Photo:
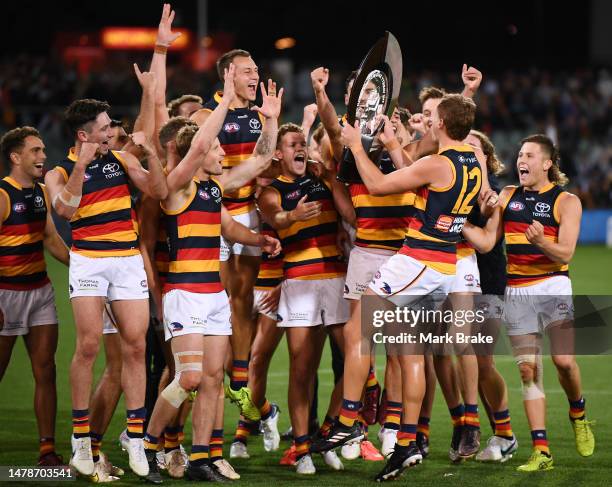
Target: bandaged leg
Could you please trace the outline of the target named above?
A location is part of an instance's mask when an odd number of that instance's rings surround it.
[[[186,351],[174,353],[175,369],[175,377],[162,392],[161,396],[175,408],[179,408],[188,396],[191,391],[197,389],[201,380],[203,351]],[[186,371],[188,373],[183,375]]]

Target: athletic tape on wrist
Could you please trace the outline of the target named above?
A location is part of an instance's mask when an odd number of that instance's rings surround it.
[[[81,200],[83,196],[75,196],[65,189],[54,196],[52,203],[53,207],[56,208],[58,198],[65,206],[67,206],[74,208],[78,208]],[[66,193],[70,195],[69,201],[63,197],[63,193]]]

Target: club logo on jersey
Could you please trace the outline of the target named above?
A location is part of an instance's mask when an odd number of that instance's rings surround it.
[[[515,211],[520,211],[524,210],[525,206],[522,202],[518,201],[512,201],[508,206],[510,210]]]
[[[201,199],[205,200],[209,200],[210,198],[210,196],[205,190],[201,189],[198,191],[198,195]]]
[[[172,322],[170,326],[173,332],[174,331],[180,331],[183,329],[183,325],[181,323],[177,322]]]
[[[223,130],[228,133],[234,133],[239,131],[240,130],[240,126],[238,123],[234,122],[229,122],[224,125],[224,126]]]
[[[249,124],[250,128],[256,131],[261,129],[261,123],[258,119],[252,118],[249,120]]]
[[[345,284],[344,287],[344,292],[345,294],[349,294],[350,291],[348,285]]]
[[[289,193],[286,195],[286,199],[291,200],[299,199],[301,196],[301,191],[298,189],[294,191]]]
[[[34,206],[36,209],[40,209],[44,207],[44,198],[41,196],[36,196],[34,200]]]
[[[22,202],[18,202],[13,205],[13,210],[18,213],[20,213],[26,211],[27,207],[25,203]]]
[[[452,216],[444,215],[440,215],[437,220],[434,227],[437,230],[444,232],[448,232],[450,229],[453,223],[454,219]]]
[[[382,292],[383,292],[388,295],[392,294],[392,290],[389,284],[385,282],[383,282],[383,286],[380,288]]]

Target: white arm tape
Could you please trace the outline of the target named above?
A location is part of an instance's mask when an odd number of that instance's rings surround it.
[[[78,208],[81,200],[82,196],[75,196],[65,190],[61,190],[53,199],[52,204],[55,209],[56,207],[58,198],[64,205],[74,208]],[[69,200],[64,199],[63,194],[65,192],[71,195]]]

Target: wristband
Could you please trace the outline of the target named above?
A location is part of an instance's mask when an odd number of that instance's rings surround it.
[[[78,208],[81,200],[82,196],[74,196],[68,191],[64,189],[53,198],[52,204],[55,209],[56,207],[58,198],[64,205],[74,208]],[[65,198],[61,195],[65,192],[70,195],[69,200],[63,199]]]
[[[166,54],[168,49],[168,46],[163,45],[159,44],[155,44],[154,52],[160,54]]]

